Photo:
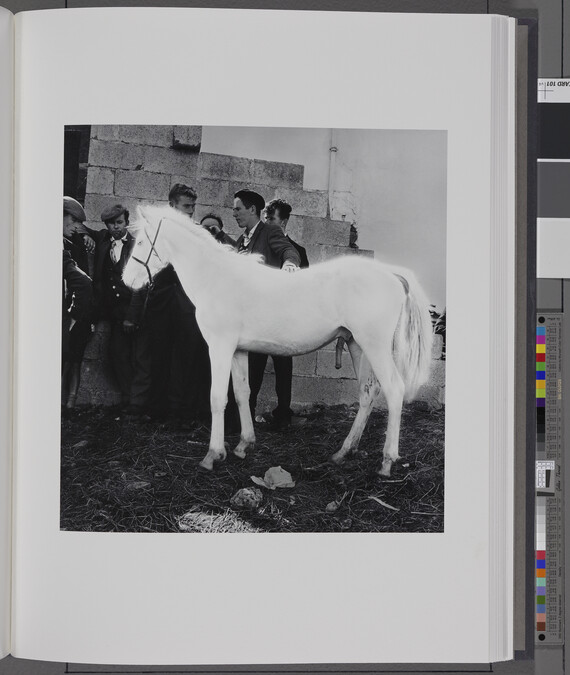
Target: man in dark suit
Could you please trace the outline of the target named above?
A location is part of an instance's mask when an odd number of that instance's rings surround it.
[[[98,318],[109,320],[111,325],[109,349],[111,365],[122,395],[122,402],[131,414],[141,414],[147,402],[150,385],[150,361],[147,330],[143,324],[144,291],[134,292],[122,282],[122,273],[134,246],[135,239],[127,230],[129,223],[129,212],[122,204],[115,204],[103,210],[100,217],[107,229],[98,231],[89,230],[89,234],[96,243],[93,275],[95,300]]]
[[[292,206],[282,199],[274,199],[267,203],[264,213],[265,222],[279,226],[289,241],[295,247],[300,257],[301,261],[300,268],[306,268],[310,266],[305,248],[290,238],[287,232],[287,227],[292,210]]]
[[[282,199],[274,199],[267,203],[264,213],[265,222],[279,227],[289,242],[295,247],[301,260],[300,267],[305,268],[310,266],[305,248],[290,238],[286,231],[292,209],[291,205]],[[292,357],[272,356],[275,375],[275,387],[278,399],[289,407],[291,398],[293,361]],[[292,414],[290,407],[288,417],[281,413],[278,406],[269,425],[278,429],[290,423]]]
[[[152,289],[149,294],[147,306],[147,318],[150,342],[152,371],[149,413],[154,419],[163,420],[169,416],[187,421],[192,418],[202,421],[209,419],[210,411],[209,395],[210,383],[210,373],[208,348],[197,324],[194,306],[185,293],[173,267],[169,264],[155,275]],[[168,196],[169,206],[185,214],[192,219],[198,195],[192,187],[178,183],[172,186]]]
[[[290,272],[296,272],[301,265],[301,259],[297,250],[278,225],[261,221],[261,213],[265,206],[264,198],[257,193],[249,190],[240,190],[234,194],[233,213],[238,225],[245,232],[237,239],[238,252],[246,254],[256,253],[263,255],[265,264]],[[255,410],[268,356],[269,355],[249,352],[249,361],[250,407],[253,419],[255,419]],[[290,408],[291,396],[290,382],[288,387],[276,387],[278,406],[273,412],[272,426],[277,429],[287,427],[290,423],[292,412]],[[276,372],[283,364],[283,357],[272,356]]]

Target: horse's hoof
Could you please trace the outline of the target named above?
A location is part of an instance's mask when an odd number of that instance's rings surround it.
[[[235,456],[241,459],[245,458],[248,451],[253,451],[255,447],[255,443],[239,443],[235,448],[233,452]]]
[[[212,471],[214,466],[213,460],[209,458],[205,458],[199,463],[198,467],[208,471]]]
[[[213,471],[215,462],[219,462],[225,460],[226,456],[225,450],[218,455],[220,456],[215,456],[209,453],[205,456],[199,464],[199,468],[200,467],[209,471]]]
[[[378,473],[381,477],[389,478],[391,475],[391,470],[393,463],[394,465],[394,460],[387,459],[383,461],[382,466]]]
[[[336,453],[329,457],[329,462],[335,465],[339,466],[343,464],[345,462],[346,456],[345,454],[341,454],[340,451]]]

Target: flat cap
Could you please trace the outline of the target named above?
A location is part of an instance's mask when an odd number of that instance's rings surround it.
[[[101,214],[101,220],[104,222],[114,220],[119,217],[123,214],[128,212],[127,208],[120,204],[115,204],[104,209]]]
[[[81,222],[84,222],[87,218],[84,210],[80,203],[74,199],[65,195],[63,198],[63,213],[72,215],[76,219]]]

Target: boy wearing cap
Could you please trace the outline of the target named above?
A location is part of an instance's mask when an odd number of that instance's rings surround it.
[[[62,402],[68,410],[74,408],[80,384],[81,365],[86,347],[92,335],[91,326],[91,305],[89,292],[89,300],[83,303],[81,314],[73,317],[74,321],[64,322],[62,365]],[[86,231],[84,224],[86,217],[85,211],[79,202],[69,196],[63,196],[63,240],[64,262],[64,320],[77,298],[76,293],[65,289],[65,271],[72,269],[80,270],[92,285],[88,276],[89,272],[87,251],[83,241],[82,234]]]
[[[87,250],[83,240],[83,236],[87,231],[84,224],[86,217],[85,211],[79,202],[70,197],[63,196],[63,240],[64,250],[69,251],[71,257],[82,271],[87,274],[89,273]]]
[[[261,221],[261,213],[265,207],[265,201],[262,196],[252,190],[240,190],[234,194],[233,214],[239,227],[245,231],[237,240],[238,252],[246,254],[255,253],[263,255],[266,265],[279,268],[287,272],[296,272],[301,264],[301,259],[296,249],[278,225]],[[253,420],[255,418],[255,410],[258,396],[262,383],[268,356],[267,354],[249,352],[248,359],[249,364],[250,408]],[[278,430],[290,424],[292,412],[290,408],[291,396],[291,387],[281,386],[276,390],[278,403],[273,413],[272,426]],[[282,357],[272,356],[277,371],[282,365],[288,369],[288,364],[282,363]],[[281,385],[284,378],[279,379]]]
[[[143,292],[133,292],[122,282],[122,272],[130,256],[135,241],[133,236],[127,230],[129,223],[129,210],[121,204],[114,204],[104,209],[100,216],[107,229],[96,231],[86,228],[96,244],[93,275],[95,300],[97,309],[98,318],[109,320],[111,325],[109,348],[110,360],[112,368],[121,392],[123,404],[128,405],[127,411],[132,414],[141,414],[147,401],[150,384],[150,361],[146,328],[142,325],[144,300]]]

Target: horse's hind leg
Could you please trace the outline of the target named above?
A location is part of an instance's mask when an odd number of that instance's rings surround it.
[[[385,444],[383,450],[383,462],[379,474],[389,478],[392,465],[399,457],[398,451],[401,416],[405,386],[402,378],[395,365],[391,345],[378,345],[365,348],[365,353],[383,390],[386,399],[388,410],[388,420]]]
[[[347,454],[356,452],[363,432],[370,415],[374,402],[380,391],[380,386],[368,361],[364,355],[361,348],[352,339],[348,345],[355,372],[358,376],[359,386],[359,408],[352,426],[340,450],[331,457],[332,461],[338,464],[343,462]]]
[[[232,354],[225,345],[217,349],[215,344],[209,343],[212,379],[210,401],[212,419],[209,450],[198,466],[211,471],[215,462],[224,460],[226,456],[224,441],[224,412],[227,402],[227,394],[232,357]]]
[[[233,388],[239,412],[241,429],[240,440],[233,452],[237,457],[244,458],[247,450],[253,450],[255,446],[255,436],[249,403],[250,390],[248,379],[248,352],[236,351],[232,360],[232,376]]]

